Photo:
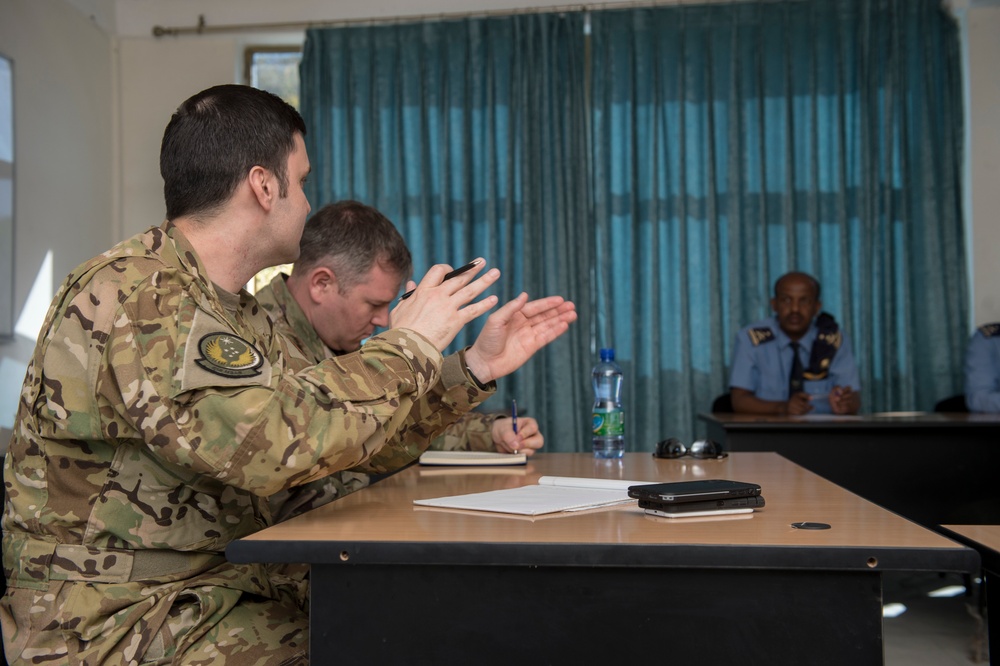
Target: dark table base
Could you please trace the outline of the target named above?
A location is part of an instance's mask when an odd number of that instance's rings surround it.
[[[405,664],[597,664],[721,664],[726,663],[840,665],[863,666],[883,663],[881,584],[879,572],[631,567],[312,565],[310,658],[314,664],[325,663],[324,655],[339,663]]]

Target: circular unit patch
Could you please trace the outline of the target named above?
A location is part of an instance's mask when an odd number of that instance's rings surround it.
[[[202,337],[198,344],[198,349],[200,356],[196,361],[199,366],[208,371],[221,376],[230,377],[248,377],[260,374],[260,368],[263,364],[263,358],[260,352],[249,342],[229,332],[210,333]]]

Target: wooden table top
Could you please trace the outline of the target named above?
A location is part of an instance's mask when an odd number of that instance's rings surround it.
[[[504,561],[530,563],[563,561],[571,552],[588,561],[612,560],[635,564],[754,562],[758,565],[803,566],[829,557],[830,566],[973,571],[979,564],[974,552],[854,495],[774,453],[735,453],[722,460],[656,459],[647,453],[627,453],[622,461],[595,460],[591,454],[543,453],[532,456],[525,467],[431,467],[413,466],[362,491],[233,543],[226,552],[233,561],[384,562],[434,558],[457,562]],[[543,475],[606,478],[653,482],[716,478],[759,483],[767,506],[752,513],[704,518],[671,519],[649,516],[634,503],[595,510],[534,517],[417,507],[411,501],[533,484]],[[790,524],[804,521],[830,524],[826,530],[795,529]],[[805,560],[803,550],[814,549]]]
[[[970,540],[982,545],[1000,554],[1000,525],[944,525],[943,527]]]

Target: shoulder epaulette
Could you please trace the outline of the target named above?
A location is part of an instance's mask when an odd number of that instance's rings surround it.
[[[827,378],[834,357],[842,344],[843,338],[838,324],[833,316],[825,312],[821,312],[816,319],[817,337],[813,343],[810,355],[809,367],[804,373],[804,378],[810,380],[821,380]]]
[[[986,324],[982,326],[978,329],[984,337],[988,338],[995,337],[1000,335],[1000,322],[992,323]]]
[[[772,341],[775,339],[775,335],[771,328],[767,327],[759,327],[746,330],[752,344],[757,346],[763,343]]]

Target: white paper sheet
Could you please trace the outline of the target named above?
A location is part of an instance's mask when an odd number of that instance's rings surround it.
[[[429,499],[414,500],[414,504],[431,507],[529,515],[538,515],[566,511],[575,511],[622,503],[637,502],[627,496],[627,488],[632,485],[640,485],[650,482],[619,480],[593,479],[573,477],[541,477],[539,484],[507,489]]]

